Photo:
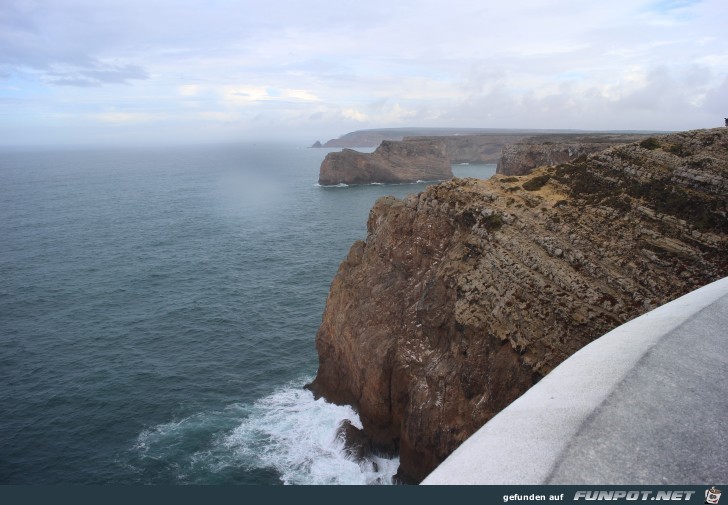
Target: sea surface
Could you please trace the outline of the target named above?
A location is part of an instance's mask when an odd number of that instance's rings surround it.
[[[0,159],[0,484],[389,484],[399,462],[383,459],[358,463],[348,460],[335,430],[344,418],[361,425],[352,409],[316,400],[302,386],[312,379],[318,366],[314,342],[331,280],[353,241],[365,238],[368,212],[377,197],[421,192],[428,184],[321,187],[316,184],[319,166],[328,149],[312,149],[285,144],[244,144],[156,148],[3,150]],[[495,165],[454,166],[456,176],[491,177]]]

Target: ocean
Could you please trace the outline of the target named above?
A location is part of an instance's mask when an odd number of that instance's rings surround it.
[[[354,410],[315,399],[303,386],[317,373],[316,337],[330,282],[353,241],[365,238],[368,211],[379,196],[418,193],[429,184],[321,187],[316,184],[319,165],[328,151],[285,144],[241,144],[150,148],[1,150],[0,155],[0,467],[1,484],[389,484],[399,462],[380,458],[359,463],[348,460],[335,430],[343,418],[361,426]],[[495,165],[453,166],[456,176],[491,177]]]

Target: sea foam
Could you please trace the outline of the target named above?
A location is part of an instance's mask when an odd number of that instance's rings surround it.
[[[302,389],[300,381],[283,387],[249,405],[232,405],[222,411],[195,414],[180,421],[161,424],[140,434],[133,449],[138,457],[176,462],[174,472],[178,481],[190,482],[189,476],[224,474],[236,468],[246,471],[274,471],[282,483],[302,485],[317,484],[390,484],[399,464],[399,460],[375,456],[356,462],[347,454],[343,440],[336,435],[341,422],[348,419],[354,426],[361,428],[361,421],[351,407],[334,405],[321,399],[315,400],[310,391]]]
[[[346,453],[343,441],[337,435],[337,430],[343,420],[349,419],[353,425],[361,428],[361,422],[351,407],[334,405],[321,399],[315,400],[310,391],[290,385],[256,402],[250,415],[225,438],[224,444],[238,454],[241,459],[261,468],[275,468],[285,484],[389,484],[399,464],[399,460],[376,457],[359,462],[353,461]]]

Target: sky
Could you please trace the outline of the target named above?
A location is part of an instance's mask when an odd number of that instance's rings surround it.
[[[720,0],[522,0],[507,1],[317,0],[0,0],[0,145],[231,142],[288,138],[309,143],[331,139],[353,130],[386,127],[548,128],[602,130],[682,130],[722,126],[728,114],[728,2]]]

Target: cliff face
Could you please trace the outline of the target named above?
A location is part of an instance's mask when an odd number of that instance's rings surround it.
[[[504,144],[500,158],[497,161],[497,174],[518,176],[530,173],[533,169],[544,166],[552,166],[570,162],[580,157],[604,150],[612,146],[634,142],[648,137],[645,135],[592,134],[594,135],[558,135],[534,137],[514,143]]]
[[[728,273],[728,129],[715,129],[661,136],[638,143],[613,147],[572,163],[546,168],[521,178],[496,176],[492,180],[457,179],[437,185],[402,201],[389,197],[379,200],[369,214],[367,239],[354,244],[333,281],[316,342],[320,363],[311,390],[333,402],[352,404],[359,412],[366,434],[376,449],[400,452],[400,477],[406,481],[420,481],[474,431],[575,351],[617,325]]]
[[[490,134],[423,136],[409,136],[403,138],[402,142],[431,142],[441,144],[446,155],[452,164],[467,163],[499,163],[498,173],[509,175],[524,175],[539,166],[550,165],[567,162],[579,156],[596,152],[621,143],[632,142],[643,136],[638,135],[586,134],[550,134],[534,136],[523,134]]]
[[[318,183],[322,185],[351,184],[415,182],[419,180],[442,180],[449,179],[453,176],[449,159],[446,154],[443,143],[436,139],[416,140],[404,141],[385,141],[372,153],[363,153],[348,149],[335,153],[328,153],[321,165]]]
[[[463,135],[440,137],[406,137],[405,140],[416,139],[425,140],[423,139],[436,140],[443,142],[446,154],[453,164],[466,163],[498,163],[501,157],[501,153],[504,147],[518,142],[522,142],[529,138],[527,135],[505,135],[490,134],[486,135]]]

